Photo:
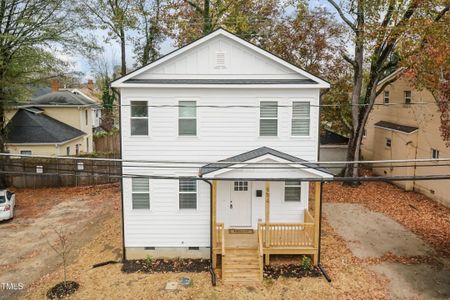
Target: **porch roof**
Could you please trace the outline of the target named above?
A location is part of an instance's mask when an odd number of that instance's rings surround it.
[[[247,162],[254,159],[267,155],[271,155],[287,161],[300,164],[306,167],[324,173],[325,176],[334,175],[332,172],[325,168],[320,167],[318,164],[310,162],[283,152],[264,146],[247,152],[242,153],[238,155],[227,158],[218,162],[222,163],[210,163],[200,168],[199,175],[201,176],[223,169],[227,168],[234,165]],[[229,163],[223,163],[224,162],[231,162]]]

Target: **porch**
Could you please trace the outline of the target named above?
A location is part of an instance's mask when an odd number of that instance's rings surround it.
[[[257,228],[228,228],[221,222],[217,222],[217,204],[216,197],[218,181],[214,180],[212,184],[213,190],[213,204],[212,208],[213,216],[212,222],[213,260],[214,269],[220,268],[222,273],[222,280],[229,282],[262,281],[264,264],[270,265],[270,255],[310,255],[315,266],[318,262],[318,252],[320,220],[321,188],[321,182],[314,182],[314,194],[313,201],[303,210],[303,222],[288,223],[270,222],[270,204],[271,198],[270,183],[265,181],[265,222],[258,222]]]

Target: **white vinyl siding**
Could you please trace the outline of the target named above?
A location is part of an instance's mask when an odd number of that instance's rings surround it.
[[[197,181],[194,179],[180,179],[179,182],[179,208],[182,209],[196,209],[197,207]]]
[[[277,136],[278,132],[278,105],[277,101],[260,101],[260,136]]]
[[[310,102],[293,102],[292,107],[292,136],[310,136]]]
[[[286,202],[297,201],[297,202],[301,201],[301,182],[299,181],[286,181],[285,184],[285,200]]]
[[[131,101],[131,117],[130,122],[131,122],[130,126],[131,130],[130,134],[133,136],[138,135],[144,136],[148,135],[148,105],[146,101]]]
[[[150,209],[150,198],[149,183],[149,179],[147,178],[132,178],[132,209]]]
[[[196,101],[179,101],[179,106],[178,127],[178,131],[180,136],[197,136],[197,122],[196,118],[197,114],[196,109]]]

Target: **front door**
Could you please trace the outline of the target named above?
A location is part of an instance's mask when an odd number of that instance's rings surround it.
[[[246,181],[235,181],[231,184],[231,188],[229,204],[229,227],[252,227],[251,217],[252,219],[251,208],[252,208],[251,201],[252,197],[251,191],[250,182]]]

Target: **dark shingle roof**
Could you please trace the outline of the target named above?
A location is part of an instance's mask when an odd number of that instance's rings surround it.
[[[148,84],[243,84],[241,85],[250,84],[316,84],[318,83],[310,79],[130,79],[125,81],[125,83]]]
[[[6,128],[7,132],[7,143],[60,143],[85,135],[84,132],[77,129],[41,113],[35,114],[24,109],[20,109],[9,122]]]
[[[324,132],[320,137],[320,144],[323,145],[344,145],[348,144],[349,138],[346,137],[337,133],[328,130],[324,130]]]
[[[89,99],[79,94],[76,94],[69,91],[57,91],[59,92],[54,92],[43,95],[38,97],[31,100],[31,105],[66,105],[83,106],[87,105],[92,106],[96,106],[97,104]]]
[[[402,125],[385,121],[380,121],[374,124],[375,127],[380,127],[385,129],[394,130],[410,134],[418,129],[417,127],[409,126]]]
[[[252,159],[268,154],[290,161],[295,162],[299,162],[304,166],[324,172],[333,175],[330,171],[324,168],[319,167],[319,165],[307,161],[280,151],[267,147],[262,147],[222,160],[219,162],[233,162],[229,164],[222,164],[214,163],[208,164],[200,168],[200,175],[202,175],[222,169],[233,165],[237,162],[245,162]]]

